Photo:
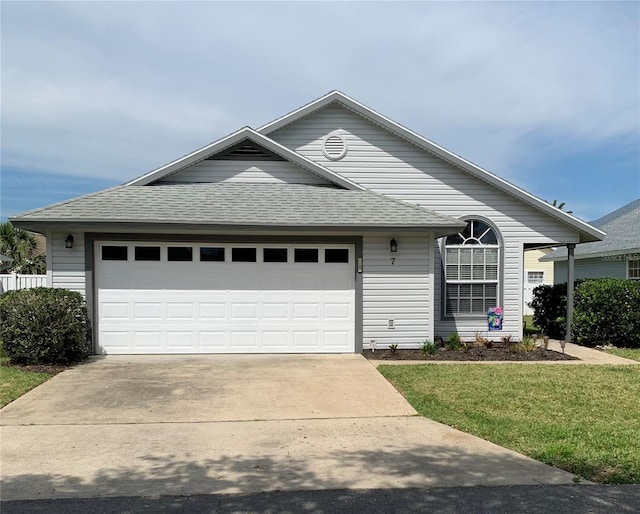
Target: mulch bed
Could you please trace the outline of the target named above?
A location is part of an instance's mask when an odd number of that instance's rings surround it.
[[[3,364],[3,366],[7,365],[6,366],[21,370],[40,373],[47,373],[53,376],[74,366],[76,364],[58,365],[53,364],[31,365],[9,364]]]
[[[364,349],[363,354],[368,360],[410,360],[433,361],[561,361],[580,360],[575,357],[550,350],[543,351],[539,349],[531,352],[518,352],[510,350],[502,346],[493,346],[492,348],[474,347],[467,350],[451,350],[439,347],[433,355],[426,355],[417,349],[399,349],[394,352],[387,349],[379,349],[374,352]]]

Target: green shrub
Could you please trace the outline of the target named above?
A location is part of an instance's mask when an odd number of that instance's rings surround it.
[[[565,335],[566,327],[567,283],[547,285],[536,286],[533,291],[533,299],[530,305],[534,311],[533,318],[533,324],[540,328],[542,333],[548,335],[552,338],[563,339]]]
[[[457,332],[451,332],[447,338],[445,346],[448,350],[459,350],[462,346],[462,340]]]
[[[437,349],[437,347],[435,343],[428,341],[430,340],[425,340],[421,346],[420,349],[423,355],[432,355],[436,353]]]
[[[640,281],[628,279],[621,279],[604,278],[585,281],[576,287],[572,330],[574,340],[579,344],[590,346],[609,344],[619,346],[640,348]]]
[[[0,297],[0,338],[5,352],[12,362],[22,364],[66,363],[76,362],[87,357],[91,351],[91,331],[84,300],[79,293],[57,288],[35,288],[8,292]]]

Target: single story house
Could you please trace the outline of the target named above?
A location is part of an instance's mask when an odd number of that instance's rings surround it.
[[[590,223],[606,233],[606,237],[601,241],[591,242],[578,246],[575,251],[575,279],[612,277],[622,279],[640,279],[640,198]],[[555,283],[562,283],[567,282],[567,248],[559,248],[539,260],[554,264],[554,277]]]
[[[472,339],[476,331],[487,332],[487,310],[503,307],[502,335],[522,336],[523,252],[529,248],[570,245],[601,240],[604,233],[415,133],[336,90],[261,127],[244,128],[123,185],[12,217],[16,226],[46,234],[48,285],[76,290],[85,295],[93,323],[95,353],[282,353],[357,352],[373,347],[417,348],[425,341],[457,331],[463,338]]]

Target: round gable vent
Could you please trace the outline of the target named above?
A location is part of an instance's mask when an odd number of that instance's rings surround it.
[[[343,136],[336,133],[332,133],[325,138],[322,145],[322,150],[325,157],[331,160],[340,160],[347,154],[347,145]]]

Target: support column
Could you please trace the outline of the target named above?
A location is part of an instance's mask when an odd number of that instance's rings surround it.
[[[568,244],[567,247],[568,258],[567,265],[567,298],[566,321],[566,325],[565,342],[571,342],[571,328],[573,315],[574,301],[574,284],[575,280],[574,257],[575,244]]]

